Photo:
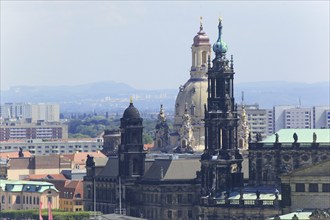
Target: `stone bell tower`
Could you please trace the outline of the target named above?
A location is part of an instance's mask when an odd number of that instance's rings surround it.
[[[134,179],[140,177],[144,174],[144,167],[145,155],[146,153],[143,148],[143,120],[140,116],[139,112],[134,106],[132,100],[131,101],[129,107],[125,110],[122,118],[120,119],[121,123],[120,127],[121,131],[121,143],[118,150],[119,164],[119,172],[120,176],[129,179]]]
[[[238,150],[237,145],[237,128],[238,124],[237,105],[235,106],[233,81],[234,77],[233,58],[229,61],[226,57],[227,47],[226,43],[222,39],[222,22],[220,18],[218,27],[219,33],[219,37],[212,47],[215,53],[215,57],[212,62],[212,68],[209,58],[208,63],[208,92],[207,105],[205,105],[205,148],[201,160],[202,167],[201,171],[202,175],[202,194],[210,196],[227,192],[234,188],[243,186],[243,174],[241,171],[243,159]]]

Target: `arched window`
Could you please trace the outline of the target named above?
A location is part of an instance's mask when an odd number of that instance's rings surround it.
[[[191,110],[190,114],[193,116],[195,115],[195,104],[194,106],[192,103],[191,107],[190,111]]]
[[[92,195],[91,194],[91,187],[89,184],[87,187],[87,198],[90,199],[91,199]]]
[[[20,204],[21,203],[21,199],[20,196],[16,196],[16,204]]]
[[[207,60],[207,56],[206,51],[203,51],[202,54],[202,64],[206,64]]]
[[[3,194],[1,198],[1,203],[5,203],[5,196]]]

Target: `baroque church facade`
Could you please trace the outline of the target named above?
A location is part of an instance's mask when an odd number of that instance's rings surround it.
[[[192,49],[196,67],[198,82],[202,77],[206,84],[206,102],[200,115],[204,120],[202,128],[204,137],[203,154],[149,154],[143,148],[143,120],[131,101],[128,108],[124,112],[120,125],[121,143],[118,148],[116,155],[110,155],[107,164],[102,167],[98,166],[96,158],[88,157],[86,164],[87,174],[84,179],[84,209],[90,211],[100,211],[104,213],[119,213],[149,219],[195,219],[246,220],[251,219],[261,220],[273,216],[279,215],[290,208],[291,200],[290,193],[295,190],[291,184],[281,182],[280,175],[285,175],[307,164],[312,165],[330,158],[330,141],[322,143],[313,134],[313,142],[308,144],[298,140],[297,134],[295,134],[293,143],[287,144],[283,138],[287,135],[279,133],[270,139],[249,144],[249,154],[250,173],[248,181],[244,181],[242,168],[243,156],[238,147],[240,140],[237,133],[239,121],[234,96],[234,63],[232,55],[229,61],[226,57],[228,48],[222,37],[222,23],[220,19],[218,27],[218,38],[213,47],[215,57],[211,62],[210,45],[203,45],[205,54],[197,47]],[[186,103],[177,120],[181,125],[178,129],[180,143],[179,147],[189,149],[189,142],[196,133],[193,127],[195,123],[191,113],[191,103]],[[165,136],[167,139],[160,139],[156,144],[160,148],[172,140],[169,133],[164,111],[161,107],[157,124],[160,138]],[[198,35],[205,43],[209,40],[204,36],[202,24]],[[206,72],[200,73],[204,63]],[[198,55],[207,55],[203,57],[198,61]]]

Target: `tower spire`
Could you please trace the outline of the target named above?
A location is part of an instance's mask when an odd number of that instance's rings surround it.
[[[218,38],[216,42],[215,42],[213,46],[213,50],[216,54],[216,56],[225,54],[227,51],[227,47],[226,43],[222,40],[222,19],[220,16],[219,20],[218,29]]]

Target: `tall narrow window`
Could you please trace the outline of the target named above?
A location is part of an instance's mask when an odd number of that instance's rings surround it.
[[[203,51],[202,54],[202,64],[206,64],[207,60],[206,56],[207,57],[206,51]]]
[[[168,219],[172,219],[172,210],[168,210]]]
[[[138,159],[135,158],[133,161],[133,173],[134,175],[138,175],[139,173],[139,166]]]
[[[16,204],[20,204],[21,202],[21,200],[20,196],[17,196],[16,199]]]

